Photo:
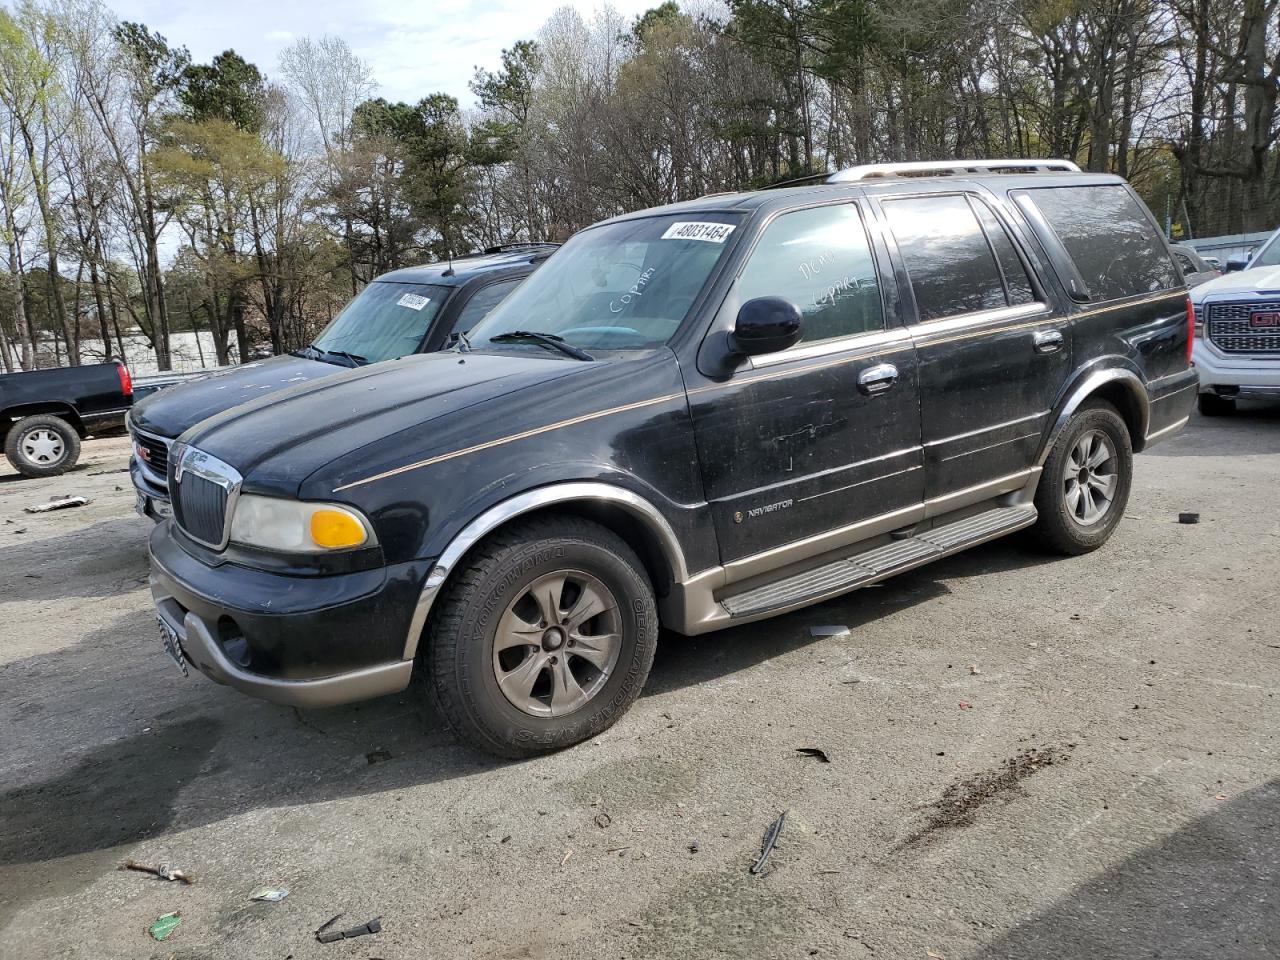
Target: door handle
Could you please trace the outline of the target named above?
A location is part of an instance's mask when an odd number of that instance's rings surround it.
[[[857,383],[859,391],[867,395],[872,396],[886,392],[897,382],[899,375],[898,369],[894,365],[886,363],[882,363],[864,369],[858,374]]]
[[[1035,351],[1042,354],[1050,354],[1061,350],[1065,343],[1062,331],[1054,329],[1035,333],[1033,339]]]

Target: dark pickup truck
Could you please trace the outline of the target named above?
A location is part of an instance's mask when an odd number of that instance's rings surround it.
[[[56,368],[0,375],[0,429],[3,433],[5,454],[14,468],[26,477],[46,477],[62,473],[74,466],[79,457],[82,439],[90,434],[121,426],[132,403],[132,381],[128,369],[118,361],[106,363]]]

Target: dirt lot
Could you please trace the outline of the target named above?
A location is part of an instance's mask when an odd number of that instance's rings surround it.
[[[1255,407],[1228,421],[1193,420],[1186,433],[1139,458],[1129,515],[1108,547],[1088,558],[1048,560],[1006,540],[780,620],[693,640],[667,635],[645,696],[616,727],[592,743],[535,762],[499,763],[459,747],[413,696],[309,714],[250,700],[198,677],[184,680],[160,651],[146,587],[148,523],[133,515],[124,440],[90,442],[77,472],[41,483],[0,473],[0,953],[2,958],[675,958],[742,957],[957,958],[1258,957],[1280,947],[1280,605],[1274,585],[1280,566],[1280,409]],[[311,931],[340,911],[344,927],[382,916],[380,935],[321,946]],[[124,859],[177,866],[197,878],[190,888],[115,869]],[[749,874],[764,831],[783,809],[791,812],[763,874]],[[92,495],[89,507],[35,516],[21,508],[64,492]],[[183,923],[163,945],[147,938],[147,924],[174,910]],[[248,894],[265,884],[291,889],[283,903],[249,903]],[[811,639],[810,625],[848,624],[847,637]],[[1200,511],[1200,525],[1178,525],[1180,510]],[[796,752],[819,746],[830,763]]]

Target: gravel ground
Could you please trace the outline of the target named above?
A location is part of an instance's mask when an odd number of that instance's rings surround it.
[[[146,587],[148,523],[133,515],[124,440],[90,441],[77,471],[48,482],[0,475],[0,954],[3,958],[652,958],[769,957],[942,958],[1258,957],[1280,947],[1279,606],[1273,583],[1280,566],[1280,408],[1257,406],[1230,420],[1200,421],[1139,459],[1129,514],[1106,549],[1081,559],[1048,559],[1006,539],[785,618],[696,639],[665,636],[645,696],[611,731],[583,746],[533,762],[499,763],[458,746],[412,695],[309,714],[248,699],[197,676],[184,680],[160,651]],[[379,935],[321,946],[311,932],[340,911],[344,928],[381,916]],[[115,869],[125,859],[180,868],[197,879],[190,887]],[[69,492],[92,496],[90,506],[36,516],[21,508]],[[750,874],[765,831],[784,809],[789,815],[762,873]],[[163,944],[147,937],[149,923],[176,910],[183,922]],[[260,886],[289,887],[282,903],[248,902]],[[847,624],[849,635],[812,639],[810,625]],[[1199,525],[1177,524],[1182,510],[1200,511]],[[831,762],[796,751],[817,746]]]

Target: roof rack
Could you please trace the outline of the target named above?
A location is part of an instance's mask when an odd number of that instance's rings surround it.
[[[1073,161],[1054,159],[989,159],[983,160],[930,161],[876,164],[857,166],[841,170],[827,177],[825,182],[836,183],[884,178],[917,176],[960,175],[980,173],[1080,173],[1080,169]]]
[[[558,248],[560,244],[553,242],[543,242],[531,241],[529,242],[521,242],[502,244],[490,247],[484,249],[484,253],[489,255],[526,249],[539,248]]]

